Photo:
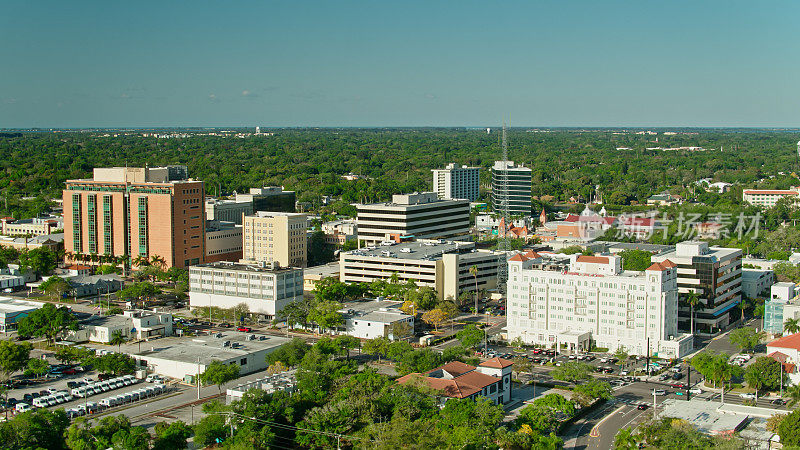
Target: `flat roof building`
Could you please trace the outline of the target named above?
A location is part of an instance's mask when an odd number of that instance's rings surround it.
[[[252,201],[240,201],[210,198],[205,198],[206,219],[210,221],[218,221],[231,222],[238,225],[242,225],[242,217],[246,215],[252,215],[254,211]]]
[[[33,311],[42,307],[44,303],[21,300],[7,297],[0,297],[0,332],[8,332],[16,329],[19,321],[27,316]]]
[[[788,190],[770,190],[748,189],[743,190],[743,201],[756,206],[760,206],[768,208],[773,207],[780,200],[787,197],[797,199],[800,194],[800,187],[793,187]]]
[[[433,177],[433,191],[436,192],[440,199],[467,199],[472,202],[477,201],[479,194],[479,174],[480,170],[478,167],[458,166],[454,163],[450,163],[443,169],[432,169]]]
[[[169,337],[173,335],[173,317],[171,313],[157,313],[145,310],[129,310],[120,315],[100,316],[93,316],[80,324],[80,329],[68,332],[67,339],[74,342],[84,342],[88,341],[107,344],[111,341],[114,333],[120,333],[125,339],[147,340],[155,338]]]
[[[9,236],[26,235],[35,236],[48,235],[64,227],[64,222],[63,217],[57,216],[49,216],[47,217],[41,217],[25,219],[0,218],[0,234]]]
[[[307,263],[307,238],[306,234],[307,222],[307,215],[303,213],[271,212],[258,211],[253,215],[244,217],[243,230],[243,260],[250,262],[276,262],[285,267],[304,267]]]
[[[370,300],[372,301],[350,302],[340,311],[343,315],[345,322],[344,326],[346,334],[363,339],[370,339],[384,337],[393,340],[406,338],[414,333],[414,317],[404,313],[399,309],[403,302],[381,300]],[[395,335],[399,327],[394,326],[399,323],[407,325],[406,333],[402,335]]]
[[[203,262],[205,257],[204,182],[187,179],[186,166],[168,166],[157,168],[95,168],[93,179],[67,180],[63,193],[64,213],[65,251],[75,260],[82,254],[127,256],[131,262],[140,257],[149,259],[157,255],[164,259],[166,267],[185,267]]]
[[[190,308],[207,307],[231,308],[243,302],[249,307],[251,313],[263,315],[272,318],[287,305],[303,299],[303,270],[298,268],[282,268],[276,263],[245,264],[221,261],[193,266],[189,270]]]
[[[704,307],[695,310],[695,333],[713,334],[722,331],[731,323],[738,319],[738,315],[731,315],[738,312],[735,307],[741,302],[742,250],[733,248],[709,247],[707,242],[686,241],[677,244],[674,251],[662,253],[652,256],[651,261],[660,263],[669,260],[678,266],[678,286],[680,295],[684,296],[690,292],[697,292]],[[679,310],[679,320],[684,330],[690,329],[690,308],[682,305]]]
[[[239,261],[243,256],[243,225],[237,225],[232,222],[206,221],[206,262],[225,261]]]
[[[455,299],[463,292],[474,292],[476,287],[476,279],[470,274],[469,267],[476,266],[478,270],[477,285],[478,290],[490,290],[496,288],[499,264],[504,260],[503,254],[485,250],[476,250],[474,242],[431,240],[421,240],[361,249],[340,253],[340,280],[344,282],[369,282],[380,279],[388,280],[396,273],[400,282],[413,281],[419,286],[426,286],[435,289],[440,299],[451,297]]]
[[[566,347],[571,352],[589,351],[591,344],[614,351],[622,347],[631,355],[650,355],[665,358],[679,358],[690,352],[693,346],[692,336],[678,334],[678,276],[675,264],[667,260],[661,263],[654,263],[644,271],[622,271],[622,258],[614,255],[591,256],[581,255],[540,254],[532,252],[517,254],[508,260],[507,328],[509,341],[519,338],[526,344]]]
[[[284,191],[281,186],[267,186],[269,187],[251,188],[248,193],[236,193],[235,198],[236,202],[251,202],[253,212],[261,211],[282,212],[287,212],[291,213],[295,212],[296,194],[294,191]]]
[[[358,211],[357,223],[358,227],[358,239],[370,245],[388,241],[398,242],[404,238],[429,239],[444,239],[467,235],[470,227],[470,209],[468,200],[440,200],[435,192],[426,192],[400,195],[394,195],[391,202],[355,205]]]
[[[515,164],[514,161],[495,161],[492,170],[492,207],[495,212],[499,213],[504,210],[504,205],[507,205],[508,214],[513,216],[518,215],[527,216],[531,215],[532,207],[531,175],[532,173],[531,169]]]

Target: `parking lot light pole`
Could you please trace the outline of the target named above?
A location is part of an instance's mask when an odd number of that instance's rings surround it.
[[[197,385],[197,398],[199,401],[200,397],[200,357],[198,357],[197,360],[197,381],[196,379]]]

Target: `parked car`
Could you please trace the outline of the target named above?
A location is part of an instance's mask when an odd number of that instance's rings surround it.
[[[703,391],[701,389],[697,388],[691,388],[690,390],[689,388],[689,393],[692,394],[701,394]]]
[[[785,400],[778,398],[775,399],[771,401],[772,404],[781,406],[786,404],[787,403]]]
[[[659,389],[654,391],[654,394],[658,396],[662,396],[667,395],[667,391],[663,389]]]

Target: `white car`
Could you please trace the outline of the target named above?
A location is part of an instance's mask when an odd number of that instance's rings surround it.
[[[697,388],[692,388],[687,391],[691,394],[701,394],[703,391],[701,389]]]
[[[755,394],[749,393],[743,393],[739,394],[739,397],[743,399],[754,399],[756,398]]]
[[[659,390],[655,390],[654,393],[655,395],[662,396],[667,395],[667,393],[666,391],[662,389],[657,389]]]
[[[33,408],[32,406],[26,403],[16,403],[15,410],[19,413],[23,413],[32,410]]]

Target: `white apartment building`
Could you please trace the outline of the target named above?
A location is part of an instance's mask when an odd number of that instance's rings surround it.
[[[412,237],[416,239],[446,239],[468,234],[470,226],[470,210],[469,201],[465,199],[453,200],[440,200],[435,192],[425,192],[400,195],[394,195],[392,202],[354,205],[358,208],[357,222],[358,230],[358,239],[372,245],[388,241],[398,241],[404,237]]]
[[[769,295],[769,291],[774,282],[774,275],[772,270],[764,269],[743,268],[741,276],[741,292],[747,299],[755,299],[761,295],[761,296],[765,297]]]
[[[303,299],[303,270],[296,268],[281,268],[276,264],[269,265],[265,263],[253,265],[225,262],[217,262],[193,266],[189,268],[190,308],[214,306],[221,308],[230,308],[244,302],[252,313],[259,314],[272,318],[288,304]]]
[[[768,208],[772,207],[781,199],[785,197],[789,197],[797,199],[800,194],[800,187],[793,187],[788,190],[767,190],[747,189],[743,190],[743,201],[756,206],[762,206]]]
[[[479,196],[479,173],[480,169],[478,167],[458,166],[454,163],[450,163],[443,169],[432,169],[433,177],[433,189],[437,194],[440,199],[468,199],[473,202],[477,200]]]
[[[346,334],[362,339],[370,339],[383,337],[393,340],[402,339],[413,334],[414,326],[414,316],[403,313],[399,308],[403,302],[397,302],[382,300],[376,300],[367,302],[351,303],[340,311],[343,315],[345,322],[344,326]],[[394,336],[395,324],[402,323],[408,325],[408,334]]]
[[[693,241],[685,241],[676,245],[675,250],[654,255],[651,259],[652,262],[670,261],[678,266],[678,282],[679,294],[683,297],[690,292],[698,293],[703,306],[695,309],[695,332],[706,334],[718,333],[740,317],[740,313],[736,306],[741,302],[742,276],[742,250],[731,248],[709,247],[707,242]],[[682,329],[690,330],[690,306],[681,306],[679,319]]]
[[[643,272],[622,270],[622,260],[620,256],[545,255],[530,252],[516,255],[509,259],[509,272],[507,307],[508,340],[519,338],[527,344],[566,347],[570,351],[588,351],[593,341],[596,346],[614,351],[621,347],[633,355],[647,355],[649,342],[649,355],[665,358],[677,358],[689,353],[693,343],[691,336],[678,334],[678,301],[677,270],[672,262],[654,263]]]
[[[257,211],[253,216],[244,216],[243,229],[243,259],[247,262],[276,262],[285,267],[305,267],[307,260],[307,215],[302,213],[273,212]]]
[[[380,279],[388,280],[396,273],[400,282],[414,281],[419,287],[426,286],[435,289],[440,299],[451,297],[456,298],[463,292],[474,292],[476,287],[480,290],[496,289],[499,263],[503,260],[503,254],[494,252],[475,250],[475,242],[465,242],[424,240],[355,250],[340,254],[340,280],[344,282],[369,282]],[[468,270],[475,265],[478,271],[477,281]]]

